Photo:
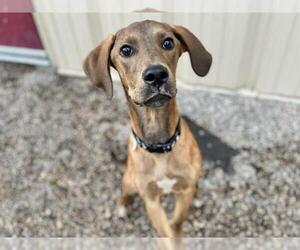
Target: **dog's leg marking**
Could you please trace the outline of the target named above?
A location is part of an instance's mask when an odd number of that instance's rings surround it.
[[[177,182],[176,183],[173,187],[173,190],[171,190],[175,193],[179,193],[182,192],[187,189],[188,189],[188,180],[184,179],[183,177],[177,176],[176,178]]]
[[[133,182],[133,178],[129,169],[127,168],[125,171],[122,181],[122,193],[123,205],[128,205],[129,201],[129,197],[137,192],[136,188]]]

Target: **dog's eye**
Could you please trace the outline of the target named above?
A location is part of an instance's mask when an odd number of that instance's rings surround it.
[[[174,48],[174,42],[172,38],[166,38],[162,43],[162,47],[167,50],[170,50]]]
[[[129,57],[133,55],[133,48],[128,45],[123,45],[120,50],[120,54],[125,57]]]

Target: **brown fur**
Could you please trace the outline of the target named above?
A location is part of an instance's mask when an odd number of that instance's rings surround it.
[[[135,142],[131,135],[128,146],[128,158],[127,167],[123,177],[121,205],[127,205],[129,196],[138,193],[143,199],[150,220],[160,236],[167,237],[181,236],[182,225],[192,201],[200,174],[201,162],[201,154],[196,142],[185,121],[179,115],[175,99],[177,91],[176,86],[176,72],[177,62],[181,54],[185,51],[189,52],[193,69],[200,76],[206,75],[209,70],[212,60],[211,56],[205,49],[199,40],[189,31],[185,28],[180,26],[171,26],[167,24],[148,20],[141,22],[136,22],[110,36],[89,54],[84,63],[84,69],[89,78],[98,86],[104,89],[108,96],[112,97],[112,84],[108,66],[113,66],[118,72],[126,94],[132,130],[147,144],[158,143],[163,143],[174,134],[179,118],[180,120],[181,136],[171,151],[164,154],[151,153],[139,147],[134,146]],[[144,82],[142,76],[145,69],[154,64],[163,65],[168,71],[169,77],[168,81],[158,90],[169,95],[173,98],[169,101],[153,106],[145,104],[147,99],[156,91]],[[171,192],[176,196],[176,202],[172,220],[169,222],[166,214],[160,203],[160,196],[169,189],[169,183],[171,187]],[[134,48],[133,56],[126,58],[120,56],[120,49],[124,44],[128,44]],[[175,47],[171,50],[162,50],[161,43],[167,37],[172,37]]]

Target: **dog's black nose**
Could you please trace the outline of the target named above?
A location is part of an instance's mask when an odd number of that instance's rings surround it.
[[[161,65],[154,65],[149,67],[144,71],[143,76],[143,78],[144,82],[150,85],[158,87],[163,84],[167,82],[168,78],[168,72],[166,68]]]

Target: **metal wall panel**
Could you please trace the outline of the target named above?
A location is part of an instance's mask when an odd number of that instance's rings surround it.
[[[50,12],[36,12],[34,15],[43,43],[53,62],[61,73],[74,74],[82,74],[81,63],[88,52],[110,33],[112,33],[134,21],[146,19],[152,19],[186,26],[200,39],[213,56],[213,65],[209,74],[204,78],[197,77],[191,69],[189,59],[187,54],[180,59],[178,71],[178,78],[189,84],[201,84],[207,86],[218,87],[230,89],[245,89],[262,93],[274,94],[295,97],[300,97],[300,19],[297,13],[226,13],[131,13],[86,13],[70,12],[66,13]],[[94,2],[82,1],[82,8],[93,9],[105,9],[107,4],[114,4],[113,1]],[[48,8],[45,4],[58,4],[57,1],[41,2],[34,0],[35,10]],[[147,6],[145,1],[140,1],[136,6],[132,6],[132,10],[140,10]],[[155,1],[156,9],[164,8],[164,1]],[[192,1],[190,8],[196,8],[201,7],[197,1]],[[72,1],[63,1],[72,6]]]

